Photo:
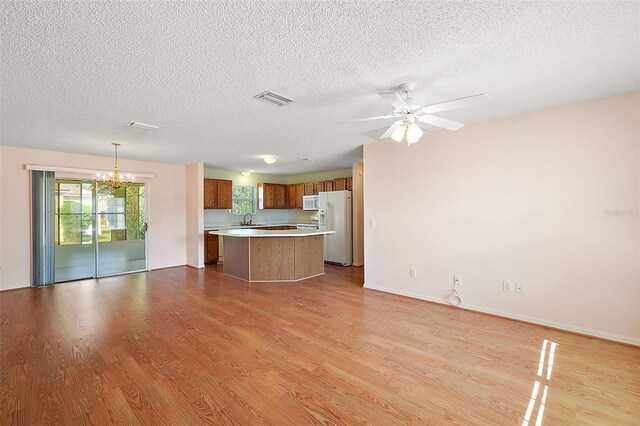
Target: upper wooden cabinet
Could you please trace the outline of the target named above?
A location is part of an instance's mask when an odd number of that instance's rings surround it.
[[[287,209],[287,185],[283,184],[262,183],[258,183],[258,209]]]
[[[323,191],[327,192],[334,191],[334,182],[333,180],[323,181]]]
[[[230,209],[232,206],[232,180],[210,179],[204,179],[204,209]]]
[[[333,190],[335,191],[339,191],[346,190],[347,188],[347,178],[335,178],[333,181]]]
[[[314,185],[314,195],[316,195],[320,192],[323,192],[324,190],[324,182],[316,182],[312,185]]]
[[[301,184],[292,184],[288,185],[288,194],[287,207],[290,209],[303,209],[303,195],[305,195],[305,190],[306,184],[299,183]]]
[[[317,194],[316,189],[316,184],[312,182],[308,182],[310,183],[304,183],[304,195],[312,195]]]
[[[347,180],[346,185],[347,185],[346,189],[350,191],[354,190],[353,189],[353,181],[352,177],[348,177]]]

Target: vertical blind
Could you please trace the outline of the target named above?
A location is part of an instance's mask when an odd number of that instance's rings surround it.
[[[51,171],[43,171],[31,170],[32,192],[32,225],[33,245],[32,286],[42,286],[54,283],[55,260],[54,225],[55,199],[55,174]]]

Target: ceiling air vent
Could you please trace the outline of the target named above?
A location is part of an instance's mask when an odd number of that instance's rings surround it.
[[[293,102],[293,100],[285,97],[279,94],[269,91],[266,91],[254,96],[254,98],[268,103],[271,105],[281,107]]]

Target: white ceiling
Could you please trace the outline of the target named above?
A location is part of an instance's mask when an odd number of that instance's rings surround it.
[[[527,1],[459,2],[372,2],[286,1],[224,2],[73,2],[5,1],[2,6],[0,144],[5,145],[112,156],[111,140],[121,141],[121,157],[175,163],[201,162],[219,168],[290,174],[348,167],[362,155],[361,145],[375,141],[362,133],[391,124],[387,121],[337,125],[337,121],[390,113],[390,107],[375,93],[394,89],[406,80],[418,83],[415,96],[431,103],[483,92],[494,98],[490,104],[439,114],[444,117],[470,123],[601,97],[640,90],[640,2],[539,2]],[[297,101],[280,109],[251,98],[264,90],[273,90]],[[131,120],[160,125],[160,131],[133,130],[124,125]],[[280,161],[266,166],[257,156],[274,153]],[[300,161],[307,156],[319,160],[314,163]]]

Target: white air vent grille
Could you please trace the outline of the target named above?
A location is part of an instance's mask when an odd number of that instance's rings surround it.
[[[293,100],[286,97],[282,95],[269,91],[266,91],[254,96],[254,98],[268,103],[271,105],[281,107],[293,102]]]

